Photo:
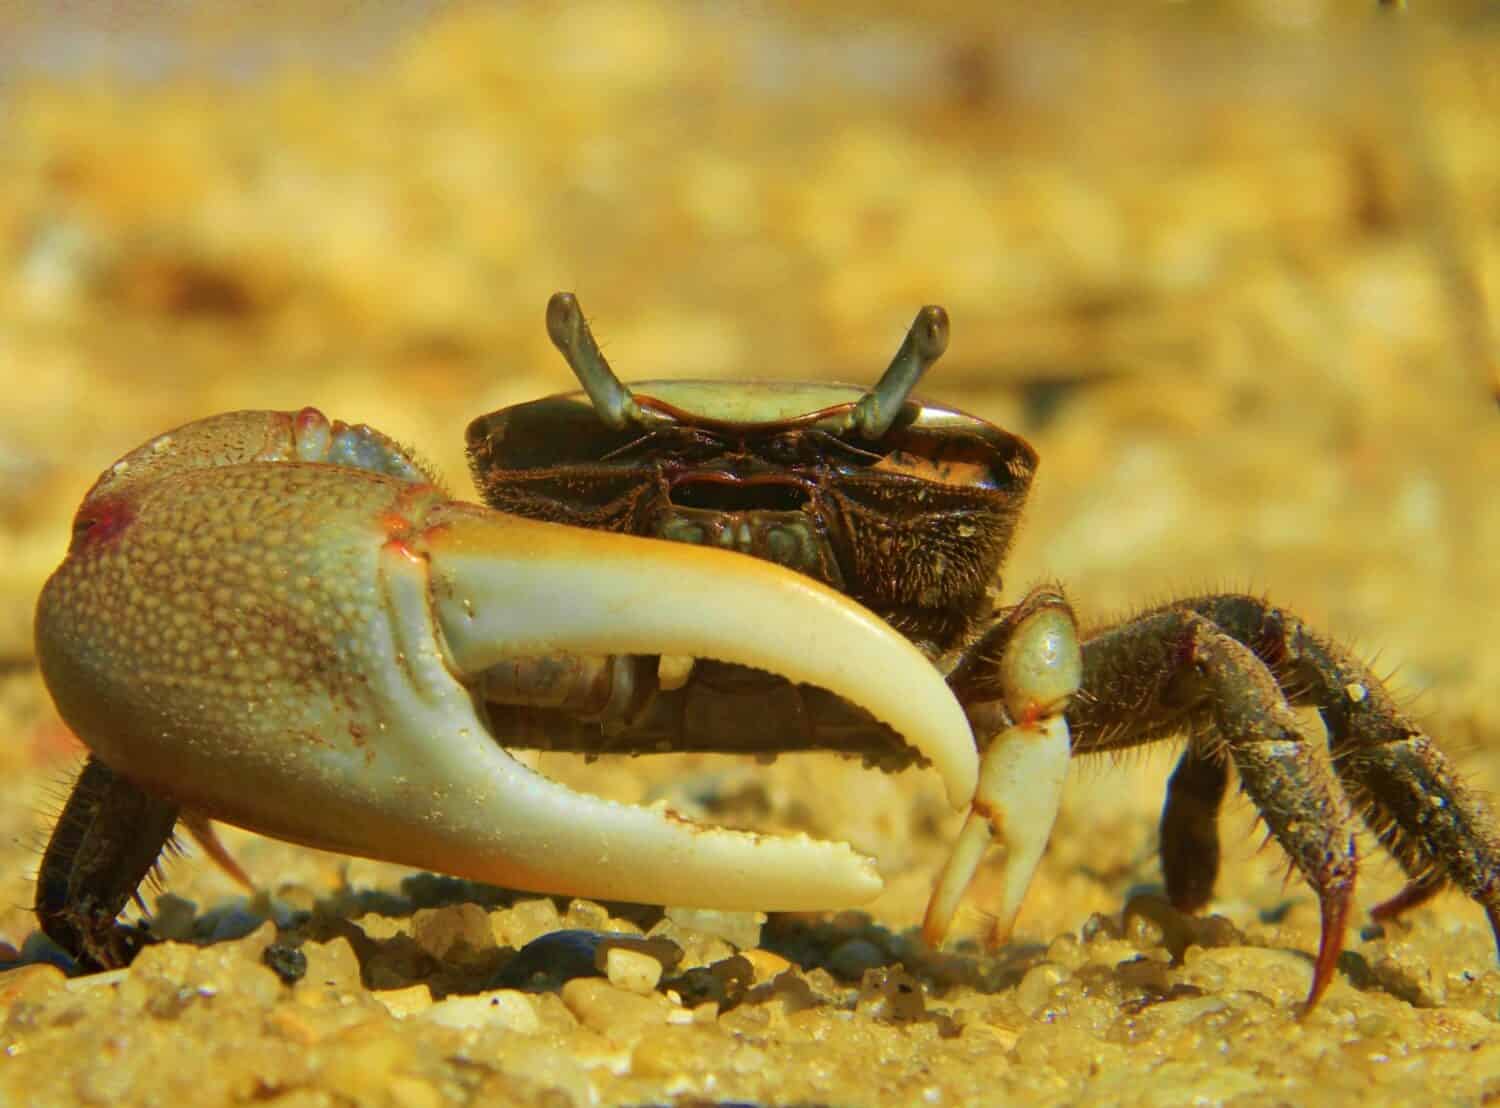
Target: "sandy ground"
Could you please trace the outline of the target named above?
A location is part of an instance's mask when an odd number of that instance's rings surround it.
[[[1237,798],[1224,816],[1225,868],[1206,921],[1160,908],[1155,826],[1170,752],[1079,765],[1012,945],[986,953],[985,876],[947,953],[925,952],[911,932],[956,826],[931,773],[887,777],[819,757],[759,766],[703,757],[584,765],[548,755],[543,771],[619,799],[657,797],[716,818],[846,839],[878,857],[889,888],[862,916],[720,920],[500,894],[226,832],[228,845],[266,893],[252,901],[197,852],[168,864],[157,928],[180,942],[152,948],[129,973],[70,980],[45,963],[29,912],[37,854],[80,756],[40,686],[29,635],[35,594],[65,549],[72,509],[101,468],[157,431],[222,409],[316,405],[414,444],[463,490],[462,428],[475,414],[570,386],[541,326],[547,294],[575,288],[621,375],[874,379],[920,303],[947,304],[955,340],[924,392],[1026,435],[1044,459],[1006,587],[1059,579],[1088,623],[1219,587],[1262,591],[1368,657],[1481,790],[1499,785],[1500,428],[1489,304],[1500,286],[1500,152],[1494,28],[1462,8],[1379,23],[1362,5],[1244,5],[1214,17],[1166,7],[1133,26],[1103,9],[1068,23],[942,4],[916,21],[871,4],[808,17],[783,9],[642,4],[431,11],[419,5],[378,26],[268,11],[253,30],[210,6],[123,38],[20,18],[0,43],[11,64],[0,94],[0,575],[1,936],[24,965],[0,975],[0,1103],[580,1103],[1084,1104],[1477,1102],[1500,1094],[1500,978],[1483,912],[1453,892],[1377,934],[1362,913],[1401,884],[1371,841],[1341,971],[1319,1009],[1298,1021],[1318,925],[1315,903]],[[659,988],[622,956],[611,978],[518,975],[513,951],[563,926],[654,933],[684,951]],[[270,916],[307,957],[307,974],[284,986],[262,954],[278,938]]]

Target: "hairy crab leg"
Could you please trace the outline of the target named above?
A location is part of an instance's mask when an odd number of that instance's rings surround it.
[[[180,814],[175,805],[143,792],[91,756],[69,796],[43,857],[38,874],[34,908],[44,931],[89,968],[106,968],[128,963],[140,943],[140,935],[113,923],[141,882],[152,872]]]
[[[1335,772],[1355,810],[1406,872],[1410,882],[1401,892],[1370,911],[1376,921],[1387,920],[1421,904],[1450,882],[1483,907],[1500,950],[1500,845],[1489,803],[1465,783],[1450,759],[1415,720],[1402,711],[1378,677],[1340,645],[1311,628],[1293,614],[1255,597],[1232,594],[1181,602],[1250,647],[1265,662],[1291,703],[1316,707],[1326,727]]]
[[[1274,674],[1251,648],[1187,603],[1168,606],[1092,635],[1085,644],[1085,690],[1070,711],[1077,754],[1120,749],[1188,729],[1198,749],[1173,778],[1162,820],[1163,835],[1179,836],[1162,846],[1169,900],[1185,911],[1199,906],[1211,890],[1218,850],[1210,819],[1222,792],[1220,776],[1195,763],[1228,760],[1271,833],[1319,898],[1320,940],[1305,1009],[1311,1010],[1331,983],[1343,945],[1358,866],[1350,809],[1331,769],[1316,756]]]
[[[902,735],[938,768],[956,805],[972,797],[978,764],[967,719],[940,675],[912,644],[859,604],[793,571],[729,552],[533,522],[449,500],[382,437],[304,413],[234,413],[165,435],[111,467],[80,509],[70,554],[42,592],[35,625],[42,672],[63,717],[113,773],[168,806],[297,842],[540,891],[724,908],[811,909],[862,903],[881,888],[872,863],[845,845],[700,827],[661,809],[642,809],[577,794],[529,770],[503,750],[476,702],[485,669],[508,658],[563,654],[660,654],[710,658],[767,670],[842,695]]]
[[[1042,855],[1056,818],[1070,756],[1069,728],[1063,714],[1081,679],[1081,657],[1075,621],[1063,597],[1049,588],[1031,592],[994,633],[1005,640],[994,672],[975,679],[964,673],[953,674],[954,684],[969,694],[984,695],[983,685],[997,680],[1009,725],[995,735],[982,756],[978,787],[955,848],[940,873],[924,918],[923,937],[934,946],[943,940],[972,877],[992,842],[1003,847],[999,902],[993,909],[992,943],[1008,940],[1022,901]],[[969,656],[983,661],[984,651],[974,651]]]

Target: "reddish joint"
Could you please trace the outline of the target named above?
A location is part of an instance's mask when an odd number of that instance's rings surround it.
[[[425,534],[421,532],[408,513],[413,501],[429,495],[432,487],[425,485],[408,485],[402,489],[396,498],[396,503],[380,512],[376,517],[377,524],[386,536],[385,547],[395,551],[415,562],[427,560],[412,544],[414,540],[430,535],[432,528]]]
[[[1038,722],[1048,714],[1044,709],[1045,705],[1035,702],[1029,702],[1020,714],[1020,718],[1016,721],[1018,725],[1024,728],[1035,728]]]

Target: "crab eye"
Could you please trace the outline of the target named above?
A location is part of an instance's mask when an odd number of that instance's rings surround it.
[[[946,350],[949,339],[949,317],[940,305],[927,305],[918,312],[900,347],[880,381],[859,400],[852,414],[852,422],[866,441],[878,441],[890,430],[913,388],[924,373]]]
[[[575,373],[605,425],[615,431],[630,427],[648,427],[662,421],[660,415],[642,409],[628,388],[618,379],[600,350],[574,295],[559,291],[548,300],[546,320],[549,337]]]

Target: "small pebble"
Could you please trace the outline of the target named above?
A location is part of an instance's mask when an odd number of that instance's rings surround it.
[[[1065,967],[1049,962],[1043,962],[1029,969],[1016,989],[1015,998],[1018,1005],[1028,1016],[1035,1017],[1046,1009],[1055,988],[1071,976]]]
[[[647,1028],[666,1024],[673,1011],[682,1011],[659,994],[640,996],[615,987],[602,980],[594,978],[579,978],[566,983],[562,990],[562,1001],[583,1026],[618,1041],[635,1039]]]
[[[422,1015],[422,1019],[444,1026],[456,1028],[478,1028],[497,1026],[521,1034],[534,1034],[540,1030],[541,1024],[531,997],[526,994],[512,990],[500,990],[479,995],[451,997],[431,1005]]]
[[[246,937],[251,934],[266,920],[266,916],[257,914],[247,905],[235,905],[209,915],[199,922],[196,932],[206,924],[207,930],[206,938],[212,943],[231,941]]]
[[[821,1007],[822,1001],[807,979],[791,971],[779,975],[766,985],[757,988],[753,995],[761,1005],[777,1005],[786,1016]]]
[[[610,917],[607,909],[595,902],[582,899],[575,899],[570,902],[563,921],[565,925],[571,928],[607,932],[610,928]]]
[[[710,1003],[725,1011],[732,1009],[743,1001],[755,981],[754,968],[743,955],[733,955],[717,961],[706,967],[693,967],[668,982],[667,987],[680,998],[686,1006],[695,1008]]]
[[[403,988],[389,989],[376,992],[375,996],[397,1019],[403,1019],[409,1016],[422,1013],[433,1007],[433,1003],[430,988],[424,983]]]
[[[286,944],[274,943],[265,948],[262,954],[262,962],[275,973],[284,984],[291,985],[302,979],[307,972],[308,962],[306,955],[298,948]]]
[[[660,968],[668,970],[675,968],[682,961],[683,951],[671,940],[660,937],[644,937],[615,932],[602,934],[595,960],[596,968],[607,975],[607,957],[617,950],[630,951],[650,958],[657,962]]]
[[[661,979],[663,968],[661,961],[647,953],[621,946],[613,946],[605,952],[605,973],[612,985],[640,995],[652,993]]]
[[[496,976],[493,983],[496,987],[524,988],[539,982],[557,983],[579,977],[610,974],[608,958],[614,951],[631,951],[652,961],[656,964],[655,976],[658,981],[663,970],[675,967],[682,959],[682,950],[669,940],[660,937],[650,938],[626,932],[604,932],[589,930],[566,929],[552,932],[528,943]],[[654,990],[654,983],[646,991]]]
[[[733,955],[735,951],[733,947],[720,937],[681,926],[671,919],[665,917],[652,926],[648,934],[648,938],[669,940],[682,951],[682,964],[689,966],[706,966]]]
[[[341,937],[325,943],[305,943],[300,949],[306,959],[307,965],[305,976],[298,982],[298,989],[320,989],[329,988],[342,991],[355,989],[361,984],[361,967],[352,947],[347,939]]]
[[[761,984],[794,967],[787,959],[759,947],[743,950],[739,955],[751,964],[755,983]]]
[[[433,909],[418,910],[412,917],[412,935],[416,944],[435,959],[460,964],[472,962],[488,953],[495,945],[493,932],[487,911],[477,904],[465,903]]]
[[[600,948],[608,936],[594,931],[566,929],[553,931],[528,942],[495,976],[492,985],[503,988],[525,988],[537,983],[558,983],[585,976],[594,976],[601,972],[597,963]]]
[[[922,983],[902,967],[869,970],[863,978],[857,1008],[875,1018],[893,1022],[910,1022],[922,1019],[926,1015],[925,994]]]
[[[68,979],[58,966],[43,962],[18,966],[0,973],[0,1008],[7,1009],[19,1002],[34,1001],[63,988]]]
[[[518,902],[511,908],[493,913],[491,917],[491,927],[497,944],[521,948],[547,933],[557,931],[561,926],[560,916],[553,901],[547,898],[537,898]]]

